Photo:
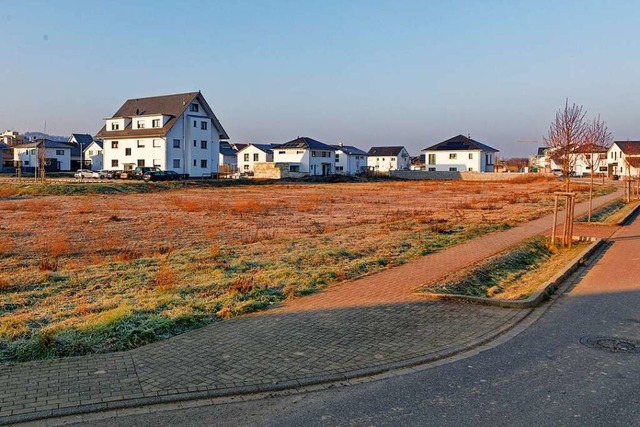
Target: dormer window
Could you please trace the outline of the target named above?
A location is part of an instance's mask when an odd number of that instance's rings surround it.
[[[111,124],[111,130],[119,130],[120,128],[119,123],[113,122]]]
[[[138,130],[139,129],[144,129],[145,127],[145,125],[144,120],[137,120],[136,125]]]
[[[190,111],[193,112],[198,112],[199,110],[199,105],[194,103],[193,102],[190,106]]]
[[[153,120],[152,121],[152,127],[155,128],[159,128],[160,126],[160,119],[155,119]]]

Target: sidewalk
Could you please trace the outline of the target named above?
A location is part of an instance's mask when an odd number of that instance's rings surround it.
[[[146,404],[280,389],[356,377],[442,358],[491,340],[525,318],[530,311],[424,300],[410,293],[424,283],[438,279],[506,249],[524,239],[544,232],[553,225],[550,215],[512,229],[484,236],[376,274],[329,288],[323,292],[289,302],[278,308],[221,322],[131,351],[47,361],[41,361],[0,367],[0,423],[12,422]],[[619,192],[595,199],[595,206],[602,205],[620,196]],[[586,203],[576,205],[576,215],[586,212]]]

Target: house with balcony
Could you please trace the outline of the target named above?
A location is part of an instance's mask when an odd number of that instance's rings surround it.
[[[277,164],[285,164],[288,172],[313,176],[321,176],[335,174],[335,158],[336,148],[308,137],[299,137],[291,141],[273,147],[273,162]]]
[[[367,163],[368,153],[356,147],[341,143],[331,146],[336,149],[335,156],[335,173],[343,175],[354,175],[365,172],[367,168]]]
[[[238,168],[238,172],[245,174],[253,174],[256,163],[260,163],[273,162],[273,154],[272,145],[268,144],[257,144],[251,143],[246,145],[238,151],[237,156]]]
[[[462,135],[458,135],[422,150],[425,155],[426,165],[426,171],[479,172],[495,172],[495,161],[498,150],[487,145]]]
[[[377,172],[387,173],[393,170],[410,170],[411,162],[411,158],[408,152],[404,146],[384,146],[382,147],[373,147],[368,151],[367,165],[370,170]]]
[[[171,170],[189,177],[208,177],[218,173],[220,139],[229,139],[229,137],[200,91],[188,93],[132,99],[128,99],[111,117],[105,119],[105,124],[95,137],[103,140],[103,168],[114,170],[130,170],[138,166],[157,167],[163,170]]]

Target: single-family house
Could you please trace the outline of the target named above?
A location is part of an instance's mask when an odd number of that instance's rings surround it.
[[[99,140],[93,140],[84,150],[83,158],[86,166],[92,170],[96,171],[104,169],[103,158],[103,142]]]
[[[549,147],[538,147],[536,155],[530,158],[530,167],[537,172],[547,173],[551,172],[551,160],[549,154]]]
[[[71,152],[74,146],[66,142],[47,140],[49,139],[37,139],[37,140],[13,146],[14,163],[16,167],[21,167],[23,171],[28,172],[40,167],[40,158],[42,158],[42,150],[44,150],[45,170],[49,172],[60,171],[71,171]]]
[[[103,140],[103,165],[105,169],[116,170],[120,169],[129,170],[139,166],[154,166],[166,170],[171,170],[190,177],[203,177],[218,173],[219,148],[220,140],[229,138],[225,131],[202,94],[198,92],[185,93],[127,100],[113,116],[105,119],[105,124],[95,137]]]
[[[420,171],[424,171],[425,169],[425,155],[423,154],[418,155],[420,156],[413,156],[410,158],[411,164],[410,169],[413,170]]]
[[[29,141],[25,141],[25,137],[16,131],[8,130],[0,134],[0,142],[10,146],[21,144]]]
[[[449,139],[424,149],[422,151],[425,155],[427,171],[452,171],[495,172],[495,160],[498,150],[487,145],[462,135],[458,135]]]
[[[370,170],[386,173],[392,170],[409,170],[411,165],[411,159],[408,152],[404,146],[384,146],[380,147],[373,147],[368,151],[367,165]]]
[[[336,148],[308,137],[299,137],[291,141],[273,147],[273,163],[288,164],[288,172],[307,174],[311,176],[317,176],[330,175],[335,173],[335,156]]]
[[[93,142],[94,138],[89,134],[72,133],[67,141],[73,145],[71,156],[71,170],[83,169],[91,167],[91,163],[84,158],[84,154],[87,146]]]
[[[255,144],[251,143],[240,149],[237,154],[238,162],[238,172],[246,174],[252,174],[256,163],[273,162],[273,154],[272,145],[268,144]]]
[[[333,145],[332,146],[335,150],[335,173],[343,175],[353,175],[365,172],[367,168],[367,163],[368,153],[353,146],[341,144]]]
[[[620,176],[640,176],[640,141],[614,141],[607,151],[607,159],[608,175],[611,176],[615,175]]]
[[[220,143],[218,164],[219,164],[221,174],[222,173],[231,173],[237,171],[238,165],[237,151],[232,144],[227,141],[221,141]]]
[[[572,163],[573,172],[578,176],[594,174],[599,175],[608,175],[608,158],[607,154],[608,148],[603,146],[593,144],[581,145],[575,154],[575,158]]]

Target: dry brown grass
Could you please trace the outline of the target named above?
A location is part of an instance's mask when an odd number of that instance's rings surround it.
[[[166,292],[172,290],[177,286],[178,282],[178,275],[171,266],[163,265],[158,271],[155,276],[155,281],[156,289],[162,292]]]

